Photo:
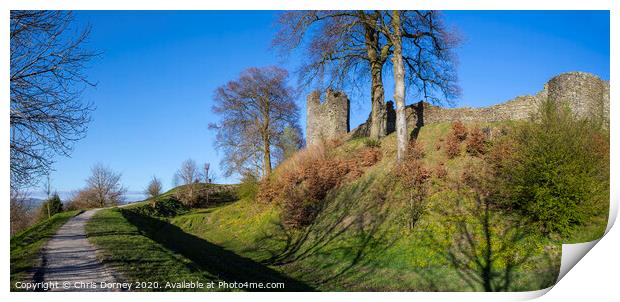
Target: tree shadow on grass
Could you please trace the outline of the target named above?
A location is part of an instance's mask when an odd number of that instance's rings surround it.
[[[391,247],[396,239],[389,235],[385,224],[389,219],[390,208],[386,204],[388,185],[379,181],[371,176],[340,189],[338,195],[328,195],[328,201],[323,204],[317,216],[310,225],[297,229],[292,229],[283,225],[281,221],[273,221],[270,231],[259,238],[254,245],[245,251],[251,252],[262,251],[270,254],[261,263],[272,265],[287,265],[304,275],[304,279],[318,286],[337,281],[339,285],[354,284],[374,272],[372,262],[378,257],[374,257]],[[362,201],[360,197],[368,199]]]
[[[122,215],[132,224],[138,228],[142,234],[157,242],[166,248],[180,254],[193,261],[195,266],[226,282],[255,283],[269,283],[280,282],[284,283],[284,289],[242,288],[251,291],[313,291],[314,289],[308,285],[287,276],[264,265],[247,258],[241,256],[203,239],[184,232],[178,227],[163,220],[143,215],[130,210],[121,210]]]
[[[442,215],[446,219],[439,222],[443,231],[429,234],[431,240],[435,242],[438,253],[444,257],[461,280],[466,283],[471,290],[496,291],[520,291],[541,289],[553,285],[557,272],[557,265],[552,256],[547,253],[538,251],[534,228],[523,218],[502,212],[491,204],[490,198],[475,189],[466,197],[465,193],[457,198],[456,206],[445,210]],[[537,264],[535,268],[525,268],[533,263]],[[448,242],[447,246],[440,242]]]

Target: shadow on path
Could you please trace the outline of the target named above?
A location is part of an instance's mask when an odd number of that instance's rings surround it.
[[[129,222],[139,228],[144,235],[164,246],[168,249],[178,253],[191,260],[199,269],[207,271],[222,280],[230,283],[234,282],[267,283],[280,282],[284,283],[284,289],[242,288],[251,291],[313,291],[314,289],[307,284],[291,278],[279,272],[248,258],[243,257],[199,237],[186,233],[178,227],[163,220],[139,214],[132,211],[122,209],[121,213]]]
[[[50,288],[51,291],[107,291],[111,289],[100,287],[100,282],[113,283],[117,281],[116,272],[109,267],[103,264],[96,256],[97,250],[87,239],[85,228],[86,222],[100,209],[91,209],[80,214],[68,220],[46,244],[41,253],[41,266],[37,267],[33,277],[34,282],[57,282],[63,286]],[[80,284],[93,284],[88,286],[84,286]]]

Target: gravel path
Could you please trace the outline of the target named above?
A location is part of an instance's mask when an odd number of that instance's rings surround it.
[[[101,282],[109,284],[117,282],[114,271],[104,265],[97,259],[96,254],[97,249],[89,242],[86,236],[85,223],[100,209],[92,209],[72,218],[58,230],[58,231],[48,242],[42,252],[42,266],[36,274],[34,278],[36,282],[58,282],[59,287],[50,289],[53,291],[109,291],[118,289],[101,288]]]

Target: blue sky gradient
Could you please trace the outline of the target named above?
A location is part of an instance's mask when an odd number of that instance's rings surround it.
[[[85,91],[84,98],[97,106],[86,138],[76,143],[71,158],[58,157],[52,175],[52,186],[60,192],[68,192],[82,187],[92,165],[100,162],[123,174],[122,181],[129,191],[142,191],[152,175],[160,176],[166,189],[172,188],[172,177],[184,159],[192,158],[200,163],[209,162],[217,168],[218,182],[226,183],[235,182],[236,177],[224,178],[218,169],[221,156],[213,147],[214,133],[208,129],[208,124],[218,119],[211,111],[213,91],[219,86],[237,77],[246,67],[280,65],[291,71],[291,84],[297,83],[293,73],[301,56],[297,52],[284,61],[269,47],[275,32],[274,23],[277,12],[157,11],[142,12],[106,11],[81,11],[75,13],[78,25],[91,25],[92,31],[88,46],[103,52],[102,56],[94,61],[87,73],[98,87]],[[463,92],[456,105],[476,107],[499,103],[519,95],[536,93],[551,76],[568,71],[587,71],[609,80],[610,34],[609,12],[605,11],[449,11],[444,13],[447,24],[461,32],[464,44],[457,50],[459,82]],[[355,127],[366,119],[370,111],[368,91],[352,94],[351,128]],[[305,129],[305,93],[298,100],[302,118],[299,124]],[[392,98],[391,76],[386,76],[386,101]]]

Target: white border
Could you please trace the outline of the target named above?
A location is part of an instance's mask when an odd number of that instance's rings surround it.
[[[1,12],[0,30],[3,34],[3,46],[0,50],[2,59],[0,63],[7,76],[9,68],[8,31],[9,9],[135,10],[182,10],[191,9],[232,10],[343,9],[430,9],[473,10],[477,9],[492,10],[498,9],[519,10],[611,10],[611,46],[610,79],[614,87],[614,79],[618,79],[618,45],[620,36],[619,11],[620,1],[602,0],[565,0],[561,1],[529,0],[514,1],[502,0],[444,0],[440,1],[420,0],[388,0],[380,1],[370,0],[344,1],[322,0],[263,0],[257,1],[229,0],[225,1],[187,0],[168,1],[156,0],[145,2],[125,0],[92,1],[68,0],[45,1],[25,0],[4,0],[0,2]],[[4,96],[0,114],[3,118],[5,128],[0,133],[1,151],[5,159],[2,163],[1,188],[4,213],[4,230],[1,234],[4,247],[0,252],[3,272],[0,282],[4,288],[5,301],[33,300],[38,299],[49,301],[83,301],[87,300],[102,301],[112,299],[147,299],[151,301],[168,301],[177,297],[181,299],[249,300],[262,299],[273,301],[314,301],[318,298],[332,300],[375,301],[379,299],[398,301],[432,300],[437,301],[502,301],[531,299],[547,293],[548,289],[535,292],[515,293],[311,293],[304,294],[286,293],[164,293],[157,294],[139,293],[113,293],[109,294],[95,293],[59,294],[39,293],[9,293],[9,250],[6,245],[9,241],[8,197],[9,179],[9,131],[8,127],[9,89],[8,81],[0,81],[0,90]],[[617,214],[618,195],[620,186],[617,173],[620,169],[617,150],[619,146],[618,127],[612,122],[620,120],[620,107],[615,100],[619,99],[619,92],[612,86],[611,91],[611,176],[611,206],[607,234],[589,253],[575,268],[574,273],[568,274],[542,299],[546,301],[556,301],[593,298],[597,301],[615,300],[617,293],[616,289],[620,266],[617,259],[620,245],[620,233],[610,229]]]

